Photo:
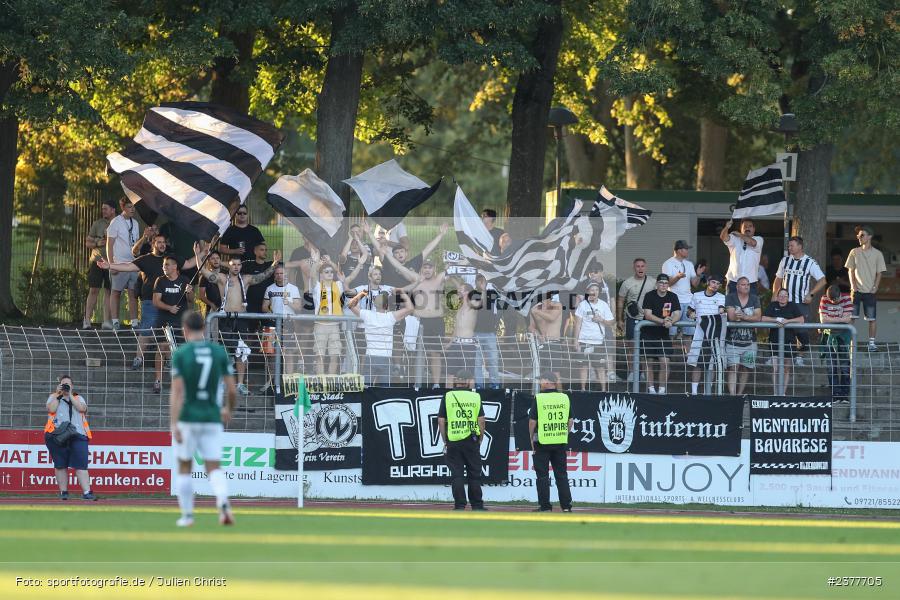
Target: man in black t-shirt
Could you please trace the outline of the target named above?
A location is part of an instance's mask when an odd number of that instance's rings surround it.
[[[200,301],[206,306],[206,315],[211,311],[218,311],[222,305],[221,291],[217,283],[211,282],[202,277],[198,287],[199,297]],[[220,272],[221,268],[221,258],[218,251],[212,251],[209,254],[206,266],[211,272]]]
[[[825,273],[827,285],[838,284],[842,293],[851,293],[849,270],[844,265],[844,258],[842,252],[836,247],[831,254],[831,264],[826,268]]]
[[[669,276],[663,273],[656,277],[656,290],[645,295],[642,307],[644,312],[644,319],[653,322],[657,326],[644,326],[641,330],[641,344],[648,361],[647,374],[648,390],[650,394],[665,394],[669,371],[669,357],[672,353],[670,341],[670,327],[679,320],[682,310],[678,296],[669,290]],[[655,357],[659,362],[659,384],[658,388],[654,386],[654,377],[653,366],[648,360]]]
[[[265,239],[259,229],[249,223],[249,210],[246,206],[242,206],[235,212],[234,224],[227,229],[220,239],[218,249],[226,261],[233,257],[239,257],[243,261],[254,261],[254,248],[260,243],[264,243]]]
[[[155,325],[158,329],[167,326],[174,328],[180,328],[180,317],[189,305],[193,304],[194,300],[193,290],[187,278],[180,274],[178,266],[178,259],[173,256],[166,256],[163,260],[163,267],[164,275],[157,278],[153,285],[152,296],[152,302],[158,313]],[[155,370],[156,378],[153,389],[158,394],[161,390],[162,369],[164,354],[167,358],[170,352],[169,342],[164,340],[160,344],[160,352],[156,354]]]
[[[241,273],[247,275],[253,275],[264,272],[271,266],[272,261],[266,261],[267,251],[267,246],[265,242],[260,242],[254,248],[254,260],[242,263]],[[248,286],[246,293],[247,312],[256,313],[262,312],[262,304],[266,290],[274,281],[274,277],[270,277],[260,283]]]
[[[803,323],[805,319],[799,306],[795,302],[790,302],[787,288],[782,287],[777,295],[767,308],[762,317],[762,322],[775,322],[781,327],[789,323]],[[770,330],[769,337],[769,343],[776,358],[774,362],[774,395],[782,396],[786,395],[792,364],[792,359],[795,345],[801,342],[796,330],[788,329],[785,333],[784,372],[783,386],[779,388],[777,378],[778,368],[777,351],[778,330]]]
[[[141,369],[144,361],[144,354],[149,338],[154,335],[152,330],[156,325],[158,311],[153,303],[153,288],[157,278],[163,276],[163,261],[166,251],[167,241],[164,235],[158,233],[153,239],[152,253],[142,255],[129,262],[112,263],[108,266],[112,272],[141,272],[140,283],[141,315],[138,350],[132,365],[133,370]],[[199,253],[199,245],[194,245],[195,256],[182,264],[178,264],[179,271],[186,268],[195,268],[197,264],[197,253]]]

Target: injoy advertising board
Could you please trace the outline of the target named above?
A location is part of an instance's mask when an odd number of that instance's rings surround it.
[[[749,440],[741,440],[741,455],[737,457],[711,456],[609,454],[606,461],[605,488],[605,502],[610,503],[706,503],[722,505],[744,505],[753,504],[749,486]]]
[[[170,432],[126,431],[95,431],[89,445],[88,465],[92,489],[99,494],[153,494],[169,492],[171,485],[171,469],[173,458]],[[52,459],[45,445],[43,431],[29,430],[0,430],[0,492],[28,494],[44,494],[58,491]],[[69,470],[69,490],[79,490],[73,469]]]

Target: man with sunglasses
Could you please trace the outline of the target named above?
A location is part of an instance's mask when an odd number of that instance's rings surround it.
[[[254,261],[254,250],[257,245],[266,241],[259,229],[249,223],[249,209],[243,205],[238,208],[235,214],[233,223],[220,238],[218,251],[226,262],[233,257],[238,257],[241,261]]]
[[[740,232],[731,232],[733,220],[729,219],[720,233],[720,239],[728,247],[730,255],[729,266],[726,275],[728,293],[737,293],[737,280],[745,276],[750,284],[750,292],[756,294],[760,260],[764,241],[762,237],[755,235],[755,226],[752,220],[746,219],[741,220]]]

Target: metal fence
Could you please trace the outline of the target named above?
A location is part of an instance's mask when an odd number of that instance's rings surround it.
[[[155,345],[165,339],[159,330],[151,339],[141,367],[133,370],[133,361],[139,351],[138,338],[133,330],[110,331],[14,327],[0,325],[0,427],[40,428],[46,419],[45,402],[60,374],[67,373],[74,377],[75,389],[86,396],[94,429],[167,429],[169,364],[162,364],[161,393],[154,392]],[[497,335],[497,370],[490,369],[490,338],[461,346],[449,338],[407,337],[401,326],[393,333],[389,372],[382,386],[415,387],[443,386],[445,374],[460,366],[472,370],[483,386],[532,390],[541,371],[550,370],[560,373],[565,390],[647,391],[643,377],[647,356],[639,347],[638,355],[622,340],[609,339],[607,344],[594,346],[591,352],[577,351],[570,339],[542,340],[530,334]],[[847,439],[894,441],[900,440],[894,389],[900,389],[900,346],[895,342],[879,344],[879,352],[869,352],[864,345],[853,345],[852,356],[834,356],[832,347],[817,340],[802,352],[803,364],[792,364],[787,396],[834,396],[834,365],[852,367],[850,382],[856,391],[855,420],[851,419],[849,402],[835,405],[836,435]],[[317,370],[314,331],[308,320],[295,320],[288,327],[242,335],[250,351],[245,379],[249,393],[241,398],[231,428],[236,431],[274,431],[274,395],[268,384],[278,384],[280,371],[311,374]],[[759,342],[755,368],[747,371],[745,395],[774,395],[778,381],[779,345]],[[368,373],[372,363],[366,343],[365,327],[350,321],[342,331],[342,347],[338,373]],[[690,393],[693,372],[679,343],[673,345],[667,391],[671,394]],[[704,372],[701,391],[729,394],[728,365]],[[434,366],[440,368],[440,381],[431,381]],[[629,372],[635,372],[637,384],[628,381]]]

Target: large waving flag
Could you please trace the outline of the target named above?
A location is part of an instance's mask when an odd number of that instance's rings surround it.
[[[164,104],[148,110],[141,129],[135,137],[134,144],[107,157],[110,168],[120,175],[123,190],[136,206],[144,203],[155,212],[163,214],[184,229],[196,233],[199,239],[209,239],[229,228],[233,211],[246,200],[253,183],[269,162],[283,141],[283,135],[273,126],[227,108],[207,103],[181,102]]]
[[[529,239],[516,241],[499,256],[490,255],[487,250],[493,242],[480,220],[472,217],[477,214],[458,186],[454,205],[454,224],[461,250],[471,265],[477,268],[512,307],[524,313],[528,312],[533,298],[539,293],[573,289],[586,277],[588,267],[599,254],[599,234],[604,222],[580,214],[582,203],[577,201],[574,209],[567,217],[554,219],[539,235]]]
[[[441,180],[430,186],[420,179],[402,169],[396,161],[392,159],[376,166],[354,177],[344,180],[356,193],[362,202],[370,219],[385,229],[390,229],[397,225],[412,209],[424,202],[434,194],[440,185]]]
[[[582,214],[583,201],[577,199],[569,216],[553,219],[540,234],[530,239],[515,241],[499,256],[490,255],[493,239],[461,189],[457,188],[454,209],[454,224],[461,250],[471,265],[477,268],[511,306],[526,314],[538,294],[575,289],[587,276],[590,266],[601,259],[603,253],[613,250],[618,240],[626,230],[646,223],[652,211],[616,197],[602,187],[588,215]]]
[[[278,213],[282,215],[319,249],[334,256],[335,248],[340,245],[336,237],[341,229],[345,207],[341,199],[326,182],[321,179],[311,169],[307,169],[296,176],[282,175],[268,191],[266,200]]]
[[[774,164],[749,172],[745,180],[733,213],[733,218],[740,219],[749,217],[776,214],[785,212],[787,204],[783,186],[783,174],[778,164]]]
[[[596,199],[591,209],[590,217],[599,218],[603,220],[604,225],[601,231],[600,249],[604,251],[611,251],[615,246],[626,230],[634,228],[646,223],[652,215],[652,211],[618,197],[609,192],[605,186],[601,186]]]

